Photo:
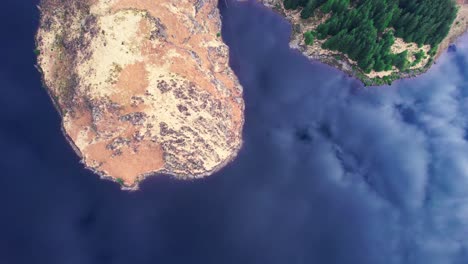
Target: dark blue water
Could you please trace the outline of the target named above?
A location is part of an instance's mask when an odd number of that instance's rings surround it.
[[[236,160],[211,178],[184,183],[161,175],[145,180],[140,191],[131,193],[120,191],[118,184],[100,180],[81,165],[60,131],[60,119],[41,84],[39,75],[34,66],[34,34],[38,23],[37,1],[8,0],[2,5],[0,53],[0,264],[33,263],[94,263],[98,264],[117,263],[317,263],[321,264],[452,263],[468,263],[468,77],[468,46],[466,36],[426,74],[411,80],[400,81],[391,87],[363,88],[359,82],[330,67],[308,60],[288,47],[290,25],[272,12],[251,3],[220,2],[223,18],[223,37],[231,51],[231,64],[244,87],[246,107],[245,144]]]

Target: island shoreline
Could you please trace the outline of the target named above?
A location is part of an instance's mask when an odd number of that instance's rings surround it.
[[[340,53],[331,55],[321,54],[318,55],[314,54],[306,55],[304,50],[301,50],[301,46],[292,45],[293,37],[295,33],[294,25],[285,12],[285,10],[282,4],[282,0],[255,0],[261,7],[272,11],[290,24],[291,28],[291,33],[289,39],[289,47],[294,50],[296,50],[309,59],[309,60],[323,63],[339,70],[344,73],[349,77],[354,78],[360,81],[364,87],[369,86],[376,86],[391,85],[380,82],[382,79],[378,77],[372,78],[365,75],[363,71],[358,69],[347,57]],[[406,79],[414,78],[427,72],[437,61],[444,52],[446,52],[450,45],[456,44],[457,40],[468,32],[468,21],[465,27],[463,32],[453,35],[449,35],[440,43],[442,44],[449,43],[446,45],[440,45],[434,58],[433,61],[420,68],[414,69],[409,72],[400,72],[391,75],[391,82]],[[457,3],[459,9],[468,7],[468,3],[465,3],[465,0],[459,0]],[[248,2],[244,0],[238,0],[238,2]]]
[[[98,175],[100,179],[113,181],[119,184],[122,190],[133,191],[139,190],[141,182],[145,180],[147,177],[154,176],[169,176],[177,180],[181,180],[185,181],[190,180],[198,180],[211,175],[217,172],[233,161],[238,155],[243,146],[243,140],[242,133],[246,117],[243,114],[238,125],[242,130],[234,140],[232,141],[237,143],[230,151],[230,155],[220,163],[213,167],[213,168],[202,173],[195,174],[189,173],[172,172],[163,167],[162,169],[147,172],[136,176],[134,181],[131,185],[127,185],[118,180],[120,179],[109,175],[104,172],[87,165],[83,154],[74,141],[66,131],[64,119],[64,113],[59,104],[58,99],[48,87],[44,71],[38,63],[37,58],[41,52],[41,50],[35,49],[36,59],[35,66],[40,74],[42,88],[45,89],[57,112],[60,118],[60,129],[66,140],[70,145],[73,151],[75,152],[84,168]],[[39,35],[40,27],[38,27],[35,34],[34,39],[36,48],[39,47]],[[37,5],[40,15],[39,22],[43,16],[41,6]],[[243,102],[240,109],[242,113],[245,113],[245,105]]]

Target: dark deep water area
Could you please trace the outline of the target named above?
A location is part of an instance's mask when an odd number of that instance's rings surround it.
[[[138,192],[123,192],[116,183],[101,180],[83,167],[61,133],[59,117],[41,84],[39,73],[35,70],[34,36],[38,21],[37,1],[9,0],[2,2],[0,56],[0,264],[84,264],[165,263],[340,264],[446,264],[468,264],[468,37],[461,38],[454,49],[442,56],[429,72],[417,78],[397,82],[392,86],[365,88],[357,81],[330,67],[309,60],[288,48],[290,25],[274,13],[253,3],[220,2],[223,24],[222,34],[231,51],[231,64],[244,87],[246,110],[243,147],[236,160],[212,177],[190,182],[159,176],[146,179]]]

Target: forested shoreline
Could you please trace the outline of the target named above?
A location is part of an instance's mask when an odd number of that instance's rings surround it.
[[[285,9],[301,9],[301,18],[306,19],[319,12],[323,14],[331,14],[330,18],[318,26],[316,30],[304,32],[305,43],[309,45],[313,44],[315,39],[327,40],[322,44],[322,48],[341,52],[345,54],[351,59],[357,62],[358,66],[367,74],[373,70],[377,72],[391,70],[395,67],[403,71],[418,63],[424,58],[430,57],[428,63],[432,63],[432,58],[436,53],[440,42],[446,37],[457,14],[457,6],[453,0],[283,0]],[[395,37],[401,38],[408,43],[414,42],[420,47],[429,44],[431,48],[427,53],[421,50],[411,55],[416,59],[411,64],[408,59],[408,51],[403,51],[397,54],[391,53],[391,47],[395,41]]]

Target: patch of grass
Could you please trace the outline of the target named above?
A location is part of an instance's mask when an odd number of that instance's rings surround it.
[[[309,31],[303,34],[306,46],[307,45],[313,45],[316,34],[316,32],[314,31]]]
[[[116,178],[116,182],[120,184],[120,185],[124,185],[124,180],[121,178]]]
[[[40,54],[40,50],[38,49],[34,49],[33,51],[36,56],[38,56]]]

